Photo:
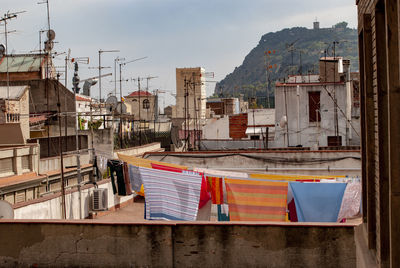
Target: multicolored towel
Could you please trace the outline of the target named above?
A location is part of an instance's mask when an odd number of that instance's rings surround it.
[[[186,174],[139,167],[140,174],[142,179],[146,196],[146,219],[155,220],[178,220],[195,221],[197,216],[200,196],[200,192],[202,181],[202,176],[198,174]]]
[[[225,179],[225,181],[227,192],[227,199],[229,206],[230,221],[286,221],[286,211],[287,199],[288,183],[286,182],[255,181],[231,179]]]
[[[208,192],[212,193],[211,194],[211,199],[213,204],[219,204],[217,205],[224,204],[223,199],[223,182],[222,178],[218,177],[209,177],[208,175],[207,180],[208,182],[207,187]]]

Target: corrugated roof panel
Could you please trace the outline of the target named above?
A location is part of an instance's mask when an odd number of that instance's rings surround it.
[[[10,86],[9,89],[9,99],[19,99],[23,94],[28,87],[29,86],[24,85],[22,86]],[[0,86],[0,99],[7,99],[7,87],[5,86]]]
[[[41,64],[45,56],[43,55],[11,55],[9,56],[8,57],[8,71],[11,72],[36,72],[41,70]],[[7,56],[5,56],[0,62],[0,72],[7,72]]]

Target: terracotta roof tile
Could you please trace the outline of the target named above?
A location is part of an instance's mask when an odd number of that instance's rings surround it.
[[[140,94],[140,96],[152,96],[152,94],[150,92],[146,91],[135,91],[133,92],[127,96],[130,97],[134,97],[139,96],[139,92]]]

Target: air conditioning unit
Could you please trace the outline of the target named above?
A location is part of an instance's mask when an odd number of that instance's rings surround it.
[[[94,189],[92,195],[92,210],[95,211],[103,211],[108,209],[108,189],[106,188],[107,189],[97,188],[99,189]]]

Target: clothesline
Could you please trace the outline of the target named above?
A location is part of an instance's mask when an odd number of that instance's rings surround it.
[[[317,194],[315,199],[301,199],[302,193],[296,190],[296,199],[290,207],[293,213],[293,204],[296,203],[294,209],[299,206],[299,220],[318,219],[331,221],[338,218],[338,213],[346,210],[352,213],[346,213],[346,217],[357,214],[357,204],[353,204],[352,197],[358,194],[357,190],[350,191],[347,198],[343,198],[343,193],[347,183],[360,183],[359,177],[304,175],[262,174],[215,170],[196,167],[192,168],[185,166],[118,154],[120,160],[139,170],[143,179],[141,192],[146,193],[145,204],[145,214],[147,219],[186,220],[195,220],[199,207],[200,196],[203,190],[199,190],[204,183],[204,177],[208,179],[207,191],[211,193],[213,204],[217,204],[222,214],[222,204],[228,204],[230,209],[223,205],[225,215],[232,220],[239,220],[288,221],[287,211],[288,206],[288,186],[301,184],[304,189],[319,189],[318,185],[332,192],[332,200],[336,200],[335,206],[331,210],[329,217],[325,217],[321,208],[317,206],[317,210],[306,203],[312,200],[315,204],[327,198],[323,195],[318,195],[318,191],[309,194]],[[193,191],[194,183],[197,188],[194,195],[190,195]],[[133,182],[131,186],[136,186],[136,192],[139,188]],[[334,204],[330,201],[324,200],[329,204]],[[292,219],[295,214],[290,213]],[[317,215],[313,218],[308,215]],[[332,183],[337,185],[328,186]],[[306,213],[314,210],[311,214]],[[226,214],[229,209],[230,214]]]

